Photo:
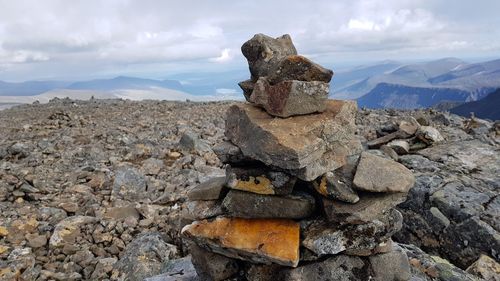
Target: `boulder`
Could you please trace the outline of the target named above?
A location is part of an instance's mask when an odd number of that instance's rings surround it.
[[[399,155],[401,155],[408,154],[410,150],[410,144],[405,140],[393,140],[386,145],[391,148]]]
[[[256,263],[263,263],[267,264],[274,263],[293,267],[297,266],[299,259],[299,224],[291,220],[281,219],[248,219],[219,217],[210,221],[206,220],[194,222],[184,227],[181,232],[183,236],[194,241],[197,245],[219,254]]]
[[[255,84],[252,94],[249,100],[252,103],[265,109],[267,113],[273,116],[286,117],[309,114],[317,112],[323,112],[326,106],[325,105],[329,92],[329,87],[328,83],[313,81],[310,82],[294,80],[285,80],[273,85],[268,82],[266,78],[261,77]]]
[[[273,38],[263,34],[256,34],[249,40],[242,45],[241,50],[248,62],[250,72],[252,77],[252,81],[257,81],[258,78],[269,75],[279,64],[283,59],[290,55],[296,55],[297,53],[296,49],[292,42],[291,37],[287,34],[277,38]]]
[[[412,172],[398,162],[380,157],[364,151],[361,155],[360,159],[353,182],[355,189],[373,192],[407,192],[415,184],[415,178]]]
[[[272,195],[283,195],[290,194],[292,191],[296,181],[296,177],[287,174],[279,171],[274,171],[269,168],[262,165],[258,166],[233,167],[228,165],[226,169],[226,186],[233,189],[261,194]]]
[[[315,201],[313,197],[306,194],[282,196],[269,196],[246,192],[231,190],[225,197],[222,205],[225,211],[232,217],[251,218],[278,218],[301,219],[311,216],[315,209]]]
[[[406,253],[397,245],[397,244],[393,244],[393,248],[390,252],[374,255],[368,257],[369,262],[374,275],[372,280],[377,281],[405,281],[409,280],[411,276],[410,267]]]
[[[367,223],[374,220],[379,219],[388,213],[393,208],[406,200],[407,193],[365,193],[360,193],[360,200],[354,204],[347,203],[337,200],[323,199],[323,206],[327,219],[334,222],[350,224],[360,224]]]
[[[290,55],[283,59],[273,71],[273,72],[268,75],[267,79],[272,86],[286,80],[311,81],[317,81],[327,83],[329,83],[333,75],[333,71],[325,68],[315,63],[303,56],[299,55]]]
[[[480,258],[466,269],[466,272],[473,274],[485,280],[500,281],[500,264],[496,261],[490,257],[485,255],[481,255]]]
[[[419,127],[416,133],[417,138],[429,145],[430,145],[444,141],[444,139],[438,130],[433,127],[427,126],[422,126],[420,127]]]
[[[287,171],[306,181],[310,181],[345,164],[346,155],[355,154],[361,148],[359,141],[353,140],[356,128],[354,121],[357,109],[354,101],[327,100],[326,109],[323,113],[305,116],[296,116],[284,119],[274,118],[262,110],[248,104],[234,105],[229,108],[226,121],[226,136],[231,142],[239,147],[245,156],[258,160],[268,165],[278,167]]]

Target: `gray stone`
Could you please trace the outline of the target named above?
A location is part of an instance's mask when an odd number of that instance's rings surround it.
[[[309,224],[302,224],[304,239],[301,244],[318,255],[332,255],[340,253],[347,250],[362,251],[370,250],[376,248],[382,242],[386,241],[395,233],[401,229],[402,225],[402,214],[393,209],[384,217],[379,220],[375,220],[369,223],[356,225],[345,225],[341,226],[335,223],[334,224],[323,221],[314,221]]]
[[[208,152],[212,152],[211,151],[210,145],[205,142],[204,140],[200,139],[199,135],[189,130],[188,130],[183,133],[183,134],[178,144],[179,148],[186,151],[197,152],[200,154]]]
[[[311,81],[317,81],[322,82],[329,83],[333,75],[333,71],[325,68],[315,63],[303,56],[299,55],[290,55],[283,59],[273,71],[273,72],[268,75],[267,79],[272,86],[286,80]]]
[[[227,279],[237,274],[239,269],[237,261],[228,257],[211,252],[194,244],[190,246],[190,251],[192,258],[192,262],[197,273],[199,277],[203,280],[210,280],[219,281]]]
[[[362,281],[369,280],[369,273],[364,261],[361,258],[344,255],[336,255],[338,256],[331,257],[321,262],[313,263],[293,269],[287,270],[283,272],[283,280],[292,281],[314,280],[317,281],[329,281],[333,280],[340,281]]]
[[[57,247],[61,247],[67,244],[71,244],[76,242],[76,238],[80,236],[80,227],[86,224],[97,222],[97,218],[88,216],[73,216],[64,219],[56,225],[53,233],[50,238],[49,242],[49,246],[54,248]]]
[[[360,199],[357,203],[353,204],[327,199],[323,199],[323,207],[328,220],[340,223],[355,224],[363,224],[380,218],[384,216],[393,208],[406,200],[407,194],[405,193],[360,193]]]
[[[414,174],[404,166],[397,162],[379,157],[367,152],[362,152],[353,182],[355,189],[373,192],[408,192],[415,182]]]
[[[279,218],[302,219],[308,217],[314,212],[315,206],[315,201],[313,197],[305,194],[282,196],[269,196],[246,192],[241,191],[231,190],[224,199],[223,203],[223,207],[231,217],[252,218]]]
[[[246,156],[241,152],[240,148],[228,141],[225,141],[217,145],[212,148],[214,153],[215,153],[222,163],[236,164],[249,163],[256,161]]]
[[[221,198],[224,187],[226,181],[226,177],[216,177],[208,180],[200,184],[189,190],[187,195],[189,200],[193,201],[200,200],[216,200]]]
[[[249,100],[252,103],[265,109],[267,113],[273,116],[286,117],[309,114],[317,112],[323,112],[326,107],[325,103],[329,93],[329,85],[323,82],[313,81],[309,82],[293,80],[286,80],[271,86],[266,79],[261,77],[255,84],[252,94]]]
[[[263,165],[256,166],[234,167],[228,165],[226,169],[226,186],[230,188],[254,193],[270,195],[283,195],[290,194],[292,191],[296,181],[296,177],[292,176],[280,171],[274,171]]]
[[[422,126],[420,127],[419,127],[416,133],[417,138],[429,145],[430,145],[444,141],[444,139],[438,130],[433,127],[427,126]]]
[[[126,167],[120,167],[116,172],[113,184],[112,195],[113,200],[120,199],[131,201],[138,201],[146,199],[148,197],[148,193],[146,192],[147,186],[146,180],[143,174],[139,172],[136,168],[130,167],[124,166]]]
[[[193,220],[197,220],[206,219],[218,216],[223,214],[222,206],[220,201],[190,201],[184,204],[185,210],[182,216],[186,219]]]
[[[291,37],[287,34],[277,38],[276,39],[263,34],[256,34],[249,40],[242,45],[241,50],[248,62],[251,75],[253,81],[257,81],[258,78],[269,75],[279,64],[283,59],[290,55],[296,55],[297,52],[292,42]]]
[[[345,164],[345,158],[351,153],[355,154],[360,147],[359,141],[354,141],[355,128],[354,119],[356,112],[356,103],[351,101],[344,101],[328,100],[326,109],[323,113],[305,116],[296,116],[284,119],[274,118],[263,111],[248,104],[234,105],[229,108],[226,121],[226,135],[230,141],[239,147],[245,156],[261,161],[267,165],[283,168],[303,180],[310,181]]]
[[[408,154],[410,150],[410,144],[405,140],[401,140],[397,139],[399,140],[393,140],[386,145],[391,148],[399,155],[401,155]]]
[[[395,161],[398,161],[399,159],[398,153],[392,148],[386,145],[383,145],[378,149]]]
[[[100,280],[107,279],[108,277],[108,273],[112,272],[113,266],[117,261],[118,260],[115,258],[103,258],[98,260],[94,270],[91,276],[92,281],[93,280]]]
[[[124,252],[119,261],[114,264],[113,269],[113,276],[120,278],[126,278],[126,280],[135,281],[141,281],[148,277],[162,273],[170,259],[174,258],[177,254],[177,250],[176,246],[164,242],[159,233],[147,233],[135,239],[125,248]]]
[[[255,83],[252,79],[247,79],[249,80],[242,81],[238,83],[239,86],[242,90],[245,98],[248,102],[250,99],[250,97],[253,91]]]
[[[144,279],[144,281],[202,281],[202,279],[198,276],[194,267],[191,260],[191,256],[186,256],[186,257],[178,259],[168,261],[164,269],[162,269],[162,274],[151,277]]]
[[[430,210],[430,212],[434,217],[443,227],[444,228],[448,227],[450,225],[450,221],[439,209],[435,207],[431,207]]]
[[[381,254],[373,255],[368,258],[372,270],[374,275],[372,280],[377,281],[405,281],[409,280],[411,276],[410,267],[407,255],[405,253],[397,244],[393,244],[393,248],[391,252]]]

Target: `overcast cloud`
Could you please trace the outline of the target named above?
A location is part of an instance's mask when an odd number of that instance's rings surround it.
[[[320,62],[337,63],[372,61],[388,59],[421,59],[443,57],[490,57],[500,55],[500,0],[455,1],[435,0],[395,0],[375,1],[371,0],[315,1],[294,0],[272,1],[237,1],[233,0],[203,1],[150,1],[88,0],[84,1],[48,0],[40,1],[0,0],[0,80],[15,81],[33,79],[76,79],[123,74],[154,77],[158,78],[185,71],[219,71],[243,66],[244,61],[239,50],[242,43],[256,33],[278,36],[285,33],[291,34],[300,53],[313,57]]]

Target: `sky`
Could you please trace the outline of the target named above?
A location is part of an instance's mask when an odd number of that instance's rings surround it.
[[[285,0],[281,1],[239,0],[184,0],[180,1],[166,0],[81,0],[46,0],[42,1],[0,0],[0,80],[13,81],[60,79],[73,80],[121,75],[130,75],[153,78],[164,78],[184,72],[219,72],[247,67],[239,46],[258,32],[276,37],[286,33],[290,34],[299,52],[321,63],[335,66],[363,64],[389,59],[398,60],[422,60],[446,57],[457,57],[465,59],[476,59],[500,57],[500,0],[385,0],[381,1],[365,0]]]

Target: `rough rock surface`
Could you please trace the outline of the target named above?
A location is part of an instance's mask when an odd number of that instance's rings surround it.
[[[247,165],[243,167],[231,167],[229,164],[226,168],[226,186],[232,189],[240,190],[259,194],[272,195],[283,195],[290,194],[296,182],[296,177],[291,176],[286,173],[279,171],[274,171],[262,165],[254,166]]]
[[[193,241],[200,246],[208,249],[212,251],[229,257],[241,259],[259,263],[275,263],[287,266],[297,266],[299,259],[299,224],[291,220],[275,219],[251,219],[229,218],[220,217],[210,221],[198,221],[186,226],[182,230],[182,234]]]
[[[284,58],[278,65],[274,70],[274,71],[267,76],[267,79],[272,86],[286,80],[311,81],[317,81],[327,83],[329,83],[333,75],[333,71],[325,68],[315,63],[303,56],[299,55],[291,55]]]
[[[236,105],[229,108],[226,123],[226,137],[240,148],[244,155],[258,160],[270,166],[278,166],[291,172],[304,180],[312,180],[329,171],[336,169],[344,164],[346,155],[355,153],[350,139],[355,130],[354,119],[356,108],[355,103],[348,101],[337,101],[329,100],[324,113],[307,116],[297,116],[284,119],[273,118],[263,111],[250,105]]]

